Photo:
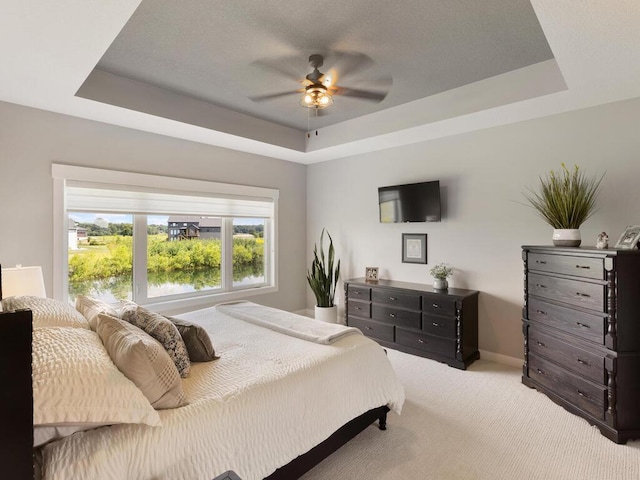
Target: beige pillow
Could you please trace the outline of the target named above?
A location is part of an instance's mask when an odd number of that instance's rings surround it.
[[[87,428],[108,424],[129,423],[142,423],[153,426],[162,425],[159,416],[139,389],[116,368],[96,333],[88,329],[61,327],[39,328],[33,330],[33,367],[34,425],[47,425],[53,427],[76,426],[80,425]]]
[[[119,316],[115,308],[107,303],[91,297],[80,295],[76,299],[75,306],[76,310],[82,314],[87,320],[92,330],[96,330],[98,315],[102,313],[115,317],[119,317]]]
[[[83,315],[78,312],[72,305],[58,300],[33,296],[13,296],[2,300],[3,309],[7,311],[21,309],[30,309],[33,313],[33,324],[34,328],[43,327],[71,327],[89,329],[89,324]]]
[[[141,390],[154,408],[163,409],[180,407],[187,403],[179,374],[172,360],[159,342],[137,327],[125,321],[103,314],[99,314],[97,322],[97,332],[115,365]]]
[[[190,372],[190,361],[188,351],[184,341],[176,326],[166,318],[161,315],[151,311],[130,301],[121,301],[121,313],[120,317],[124,320],[143,330],[161,344],[166,351],[178,370],[180,376],[184,378],[188,376]]]

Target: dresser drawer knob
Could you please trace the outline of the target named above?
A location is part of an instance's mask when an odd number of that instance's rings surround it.
[[[592,268],[590,266],[576,265],[576,268],[583,269],[588,269]]]
[[[585,398],[589,399],[590,397],[586,394],[583,392],[579,390],[577,390],[578,395]]]
[[[539,264],[547,264],[547,262],[546,261],[536,260],[536,263]]]
[[[436,308],[440,308],[440,305],[435,303],[434,304],[433,302],[432,307],[438,309]]]
[[[537,341],[537,343],[536,341],[537,345],[541,346],[542,347],[546,347],[546,345],[542,342]]]
[[[541,315],[547,315],[547,313],[541,310],[536,310],[536,314],[537,313]]]
[[[394,301],[398,300],[397,299],[396,297],[391,296],[390,295],[389,300]]]
[[[537,373],[541,375],[546,375],[546,374],[543,370],[539,369],[536,369]]]
[[[373,330],[373,327],[367,326],[365,326],[365,329],[369,330]]]
[[[591,296],[588,294],[583,293],[579,292],[576,292],[576,295],[581,297],[585,297],[589,298]]]
[[[582,323],[580,322],[576,322],[576,323],[579,327],[586,328],[590,328],[590,326]]]
[[[418,339],[418,342],[422,344],[423,344],[427,343],[422,339]]]
[[[590,366],[590,364],[589,363],[582,360],[583,359],[578,358],[577,360],[581,365]]]
[[[356,310],[362,310],[362,308],[357,306],[353,308]]]
[[[391,313],[390,312],[389,317],[394,318],[397,316],[393,313]]]
[[[440,327],[440,324],[436,323],[437,322],[432,322],[432,326],[436,327]]]
[[[355,295],[360,295],[360,292],[356,290],[357,291],[350,292],[353,293]]]
[[[536,287],[543,288],[547,288],[547,286],[543,284],[535,284]]]

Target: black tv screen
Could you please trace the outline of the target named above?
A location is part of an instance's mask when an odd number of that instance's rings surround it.
[[[437,222],[441,220],[440,196],[439,181],[426,182],[382,187],[378,188],[380,221],[382,223],[421,222]]]

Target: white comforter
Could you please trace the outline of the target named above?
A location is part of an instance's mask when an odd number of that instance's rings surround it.
[[[181,317],[201,324],[209,331],[220,359],[213,362],[193,364],[190,377],[182,380],[190,405],[181,408],[159,412],[163,426],[119,425],[82,432],[45,446],[42,451],[43,478],[65,480],[135,479],[210,480],[226,470],[234,470],[243,480],[262,479],[325,439],[346,422],[372,408],[386,405],[399,414],[404,400],[404,393],[382,348],[362,335],[348,335],[327,346],[292,337],[227,315],[210,308],[186,314]],[[300,317],[300,323],[314,321]]]

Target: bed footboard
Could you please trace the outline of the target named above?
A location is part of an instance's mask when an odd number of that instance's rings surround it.
[[[386,405],[370,410],[352,420],[340,428],[324,441],[304,454],[296,458],[286,465],[278,469],[264,480],[289,480],[293,478],[298,478],[318,464],[377,420],[381,430],[386,430],[386,419],[389,409]]]

